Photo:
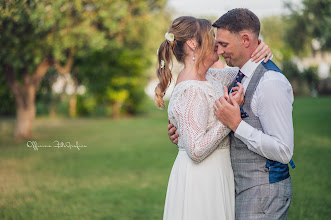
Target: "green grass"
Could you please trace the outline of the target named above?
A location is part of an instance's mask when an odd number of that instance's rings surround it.
[[[162,219],[164,201],[169,174],[177,153],[176,147],[169,142],[167,135],[167,115],[166,111],[151,110],[148,114],[137,118],[131,118],[112,120],[103,118],[85,119],[65,119],[37,118],[34,128],[34,139],[41,145],[52,145],[55,140],[74,143],[78,141],[80,145],[88,146],[80,150],[65,148],[41,148],[37,151],[27,147],[25,141],[15,142],[12,138],[14,119],[1,119],[0,124],[0,219],[108,219],[125,220],[140,219],[144,220],[153,219]],[[331,202],[329,177],[331,141],[330,131],[331,117],[331,97],[314,99],[310,98],[297,98],[294,105],[295,147],[294,158],[297,168],[291,171],[293,187],[293,198],[288,219],[329,219],[331,215],[330,208]]]
[[[330,173],[329,170],[331,166],[331,119],[331,97],[317,98],[319,99],[309,98],[296,98],[294,105],[294,112],[293,116],[295,133],[294,161],[298,167],[291,171],[293,188],[293,197],[289,215],[289,219],[331,219],[331,195],[329,192],[331,186],[329,177]]]

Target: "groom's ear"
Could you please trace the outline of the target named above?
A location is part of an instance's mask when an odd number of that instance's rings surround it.
[[[244,47],[247,48],[250,46],[252,38],[250,34],[246,32],[243,32],[241,35],[241,39]]]

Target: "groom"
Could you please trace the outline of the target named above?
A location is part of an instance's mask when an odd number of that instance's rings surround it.
[[[239,67],[237,80],[243,82],[245,96],[243,110],[247,117],[241,117],[239,106],[230,94],[230,101],[223,97],[216,101],[215,115],[221,122],[233,130],[230,134],[231,152],[231,161],[235,177],[236,195],[236,219],[286,219],[292,196],[292,188],[288,165],[289,161],[294,168],[294,164],[291,160],[293,153],[294,137],[293,132],[292,113],[293,93],[291,85],[276,65],[272,61],[257,63],[250,60],[252,54],[258,45],[258,38],[260,30],[260,23],[258,17],[252,12],[246,9],[233,9],[222,16],[212,25],[217,28],[216,38],[218,45],[218,54],[222,55],[229,66]],[[229,87],[230,91],[235,82]]]
[[[294,168],[294,164],[291,160],[293,153],[293,132],[292,113],[293,93],[291,85],[276,65],[272,61],[257,63],[250,60],[252,54],[258,45],[258,38],[260,30],[260,23],[258,17],[252,12],[247,9],[233,9],[222,16],[212,25],[217,28],[216,38],[218,45],[218,54],[223,56],[228,66],[240,67],[236,80],[242,83],[244,87],[245,101],[241,112],[239,106],[230,94],[229,98],[223,97],[215,101],[215,115],[221,122],[233,130],[230,134],[231,146],[231,160],[235,177],[236,197],[235,209],[236,213],[236,219],[286,219],[292,196],[292,188],[288,165],[289,161]],[[168,135],[177,138],[173,134],[174,129],[170,124]],[[229,92],[236,83],[235,81],[229,87]]]

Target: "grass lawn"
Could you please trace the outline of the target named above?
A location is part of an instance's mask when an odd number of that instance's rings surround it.
[[[167,111],[151,110],[148,114],[139,117],[114,120],[102,118],[63,119],[59,118],[38,118],[35,123],[33,140],[37,141],[38,145],[54,145],[53,141],[68,142],[74,145],[76,141],[88,147],[79,149],[75,148],[41,148],[37,151],[32,148],[28,148],[26,141],[12,142],[14,119],[0,119],[0,219],[91,219],[138,220],[162,219],[164,201],[169,174],[177,153],[176,147],[169,142],[167,135]],[[331,97],[314,99],[310,98],[296,98],[294,105],[294,115],[295,137],[294,161],[298,167],[291,171],[293,187],[293,198],[288,219],[331,219],[331,196],[329,192],[330,186],[329,177],[331,142],[330,128],[331,120]]]

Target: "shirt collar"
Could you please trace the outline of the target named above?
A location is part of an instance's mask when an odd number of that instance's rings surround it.
[[[250,59],[243,65],[243,66],[240,70],[246,77],[250,78],[257,67],[261,62],[256,63],[254,62]]]

